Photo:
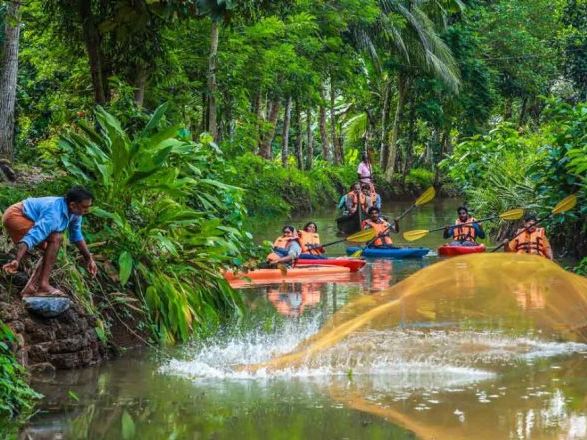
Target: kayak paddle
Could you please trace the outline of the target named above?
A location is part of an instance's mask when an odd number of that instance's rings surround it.
[[[558,203],[546,217],[537,220],[535,224],[537,224],[546,220],[554,215],[571,210],[576,206],[577,202],[577,197],[575,193],[566,197]],[[508,242],[515,239],[529,228],[524,228],[510,240]],[[491,252],[495,252],[505,246],[505,242],[491,250]]]
[[[367,242],[375,237],[375,231],[372,229],[365,229],[350,235],[343,239],[338,240],[331,242],[319,245],[309,246],[310,249],[319,249],[346,241],[358,243],[362,243]]]
[[[524,214],[524,210],[520,208],[516,208],[502,213],[498,215],[485,218],[475,221],[478,223],[499,218],[503,220],[509,221],[521,219]],[[403,238],[408,241],[413,241],[418,240],[426,236],[431,232],[439,231],[445,229],[445,226],[429,230],[414,230],[408,231],[403,234]]]
[[[436,194],[434,187],[430,187],[419,197],[418,197],[414,203],[395,220],[398,221],[402,218],[406,216],[410,211],[417,207],[425,204],[433,200]],[[379,236],[379,235],[383,236],[388,232],[392,225],[391,225],[382,233],[376,236],[372,239],[367,242],[367,244],[360,249],[351,254],[351,257],[360,257],[366,248],[368,248]]]

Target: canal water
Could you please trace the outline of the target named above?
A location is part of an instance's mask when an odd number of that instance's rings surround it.
[[[555,266],[543,269],[530,261],[520,280],[513,274],[511,264],[498,266],[480,282],[480,268],[454,259],[456,266],[437,257],[435,250],[444,240],[435,232],[414,244],[431,248],[430,255],[421,260],[370,260],[358,276],[343,280],[267,284],[241,290],[248,312],[243,319],[211,338],[166,351],[130,352],[100,367],[62,372],[33,384],[45,397],[32,421],[21,431],[24,439],[93,439],[352,439],[587,439],[587,345],[567,329],[585,326],[587,308],[581,280],[569,284]],[[384,309],[364,322],[346,337],[299,364],[270,368],[273,358],[320,343],[323,332],[345,333],[347,326],[378,305],[389,304],[418,290],[419,298],[400,302],[396,309]],[[310,220],[317,222],[322,242],[335,241],[334,212],[324,211],[302,218],[267,220],[254,225],[256,240],[274,240],[285,223],[300,227]],[[456,201],[439,201],[419,209],[400,223],[403,230],[424,229],[454,222]],[[403,202],[384,207],[384,214],[392,218],[408,206]],[[344,255],[343,244],[329,247],[329,255]],[[459,295],[476,285],[481,286],[476,295]],[[399,245],[408,244],[399,236],[394,241]],[[545,272],[550,272],[546,283],[539,277]],[[417,271],[417,276],[398,284]]]

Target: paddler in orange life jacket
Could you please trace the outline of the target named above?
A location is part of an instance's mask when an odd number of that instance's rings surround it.
[[[297,259],[298,259],[302,251],[301,246],[297,232],[293,226],[287,225],[282,230],[282,235],[275,240],[272,251],[267,258],[267,262],[272,265],[281,264],[292,264]]]
[[[363,229],[373,228],[377,233],[377,237],[372,244],[375,247],[392,247],[393,241],[389,235],[392,231],[399,234],[399,224],[396,218],[393,225],[381,218],[379,209],[375,207],[371,207],[368,211],[368,217],[362,224]]]
[[[482,227],[474,217],[470,216],[466,207],[461,206],[457,209],[458,217],[455,222],[454,226],[448,226],[444,228],[443,236],[445,239],[452,236],[453,240],[449,245],[452,246],[476,246],[478,245],[476,241],[477,238],[485,239],[485,233]]]
[[[505,252],[514,252],[522,254],[538,255],[553,260],[553,253],[549,242],[545,234],[544,228],[536,227],[536,216],[533,214],[527,214],[524,220],[524,228],[518,229],[515,235],[517,237],[509,241],[505,239]]]
[[[362,189],[366,199],[367,210],[372,207],[377,207],[380,211],[382,205],[381,200],[381,196],[377,193],[373,184],[362,184]]]
[[[302,252],[299,258],[308,259],[319,259],[326,258],[321,254],[325,254],[325,249],[321,247],[317,224],[313,222],[308,222],[300,232],[299,230],[299,235]]]
[[[347,194],[346,199],[346,206],[349,216],[354,214],[360,206],[361,210],[366,213],[367,209],[367,203],[365,195],[362,191],[361,184],[356,182],[353,186],[353,190]]]

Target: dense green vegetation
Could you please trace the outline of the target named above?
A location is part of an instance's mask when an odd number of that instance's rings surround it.
[[[111,321],[135,320],[138,330],[158,341],[173,342],[211,330],[224,316],[240,312],[240,300],[218,275],[221,267],[243,264],[260,252],[244,229],[248,215],[281,215],[333,204],[353,180],[361,150],[370,152],[379,191],[387,195],[415,194],[431,184],[459,190],[479,213],[500,211],[518,205],[544,212],[568,193],[579,193],[579,209],[554,218],[548,226],[558,253],[584,257],[587,247],[586,213],[587,59],[586,0],[288,0],[279,2],[222,0],[73,2],[32,0],[27,2],[2,2],[3,45],[0,81],[0,157],[7,159],[28,182],[0,187],[0,210],[28,195],[61,194],[69,184],[86,184],[96,193],[98,207],[88,223],[88,235],[100,257],[100,283],[89,285],[75,259],[65,252],[59,257],[69,276],[64,279],[88,309],[101,316],[99,333],[106,338]]]
[[[14,335],[6,325],[0,321],[0,431],[7,436],[14,427],[14,424],[10,422],[16,418],[24,419],[32,408],[32,401],[41,397],[38,393],[34,392],[28,385],[26,381],[26,373],[24,369],[16,360],[11,350],[12,346],[15,342]]]

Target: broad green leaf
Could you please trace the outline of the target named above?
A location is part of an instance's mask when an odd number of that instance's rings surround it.
[[[121,285],[123,286],[127,283],[132,271],[133,263],[133,259],[130,253],[124,250],[120,255],[118,260],[119,266],[119,277]]]
[[[121,420],[121,427],[122,439],[126,440],[134,439],[136,431],[135,424],[133,420],[131,415],[124,409]]]

